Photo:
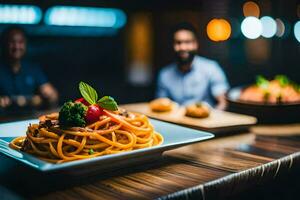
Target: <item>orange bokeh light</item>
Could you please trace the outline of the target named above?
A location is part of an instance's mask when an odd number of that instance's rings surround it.
[[[218,42],[219,41],[224,41],[228,39],[230,37],[231,33],[231,26],[229,22],[227,20],[223,19],[213,19],[208,23],[207,28],[207,34],[210,40]]]
[[[259,18],[260,13],[260,9],[257,3],[251,1],[247,1],[249,2],[244,3],[243,8],[243,13],[245,17],[252,16]]]

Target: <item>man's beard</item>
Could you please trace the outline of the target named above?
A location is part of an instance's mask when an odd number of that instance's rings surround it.
[[[179,55],[183,52],[181,51],[175,52],[175,57],[176,61],[179,66],[182,65],[184,65],[191,64],[197,52],[193,50],[194,51],[187,51],[188,55],[188,57],[184,58],[183,58]]]

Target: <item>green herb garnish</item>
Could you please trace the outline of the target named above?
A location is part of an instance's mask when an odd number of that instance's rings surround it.
[[[101,98],[97,103],[100,107],[110,110],[114,110],[112,111],[118,110],[118,108],[117,104],[113,98],[109,96],[105,96]]]
[[[196,102],[195,106],[196,104],[196,108],[197,106],[198,108],[203,106],[203,103],[201,102]]]
[[[90,155],[94,154],[94,150],[93,149],[89,149],[88,155],[89,154]]]
[[[290,83],[290,81],[288,77],[284,75],[279,75],[275,76],[275,81],[276,79],[279,83],[281,87],[284,87],[289,85]]]
[[[92,105],[96,103],[98,99],[98,95],[96,91],[96,90],[86,83],[82,82],[80,82],[79,87],[80,92],[82,96],[86,101]]]
[[[95,104],[97,104],[101,107],[108,110],[112,110],[113,111],[118,110],[118,106],[116,101],[113,98],[109,96],[105,96],[100,99],[98,99],[98,95],[96,90],[86,83],[82,82],[80,82],[79,85],[79,89],[81,94],[86,101],[92,105]]]
[[[256,85],[259,87],[266,89],[268,87],[269,83],[269,82],[266,78],[261,75],[258,75],[256,78]]]

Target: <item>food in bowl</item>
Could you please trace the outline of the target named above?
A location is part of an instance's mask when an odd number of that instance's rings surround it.
[[[268,80],[264,77],[259,75],[256,79],[256,84],[248,87],[244,89],[241,93],[239,100],[243,101],[261,103],[279,104],[284,103],[289,103],[300,102],[300,86],[297,84],[293,82],[287,77],[283,75],[278,75],[272,80]]]

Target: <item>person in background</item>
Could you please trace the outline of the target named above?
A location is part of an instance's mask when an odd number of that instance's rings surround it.
[[[15,27],[10,27],[3,31],[1,38],[1,51],[2,55],[0,65],[0,108],[6,108],[12,106],[22,107],[27,106],[38,107],[55,105],[58,100],[58,94],[55,88],[50,84],[41,68],[37,65],[22,60],[26,52],[27,46],[27,39],[25,31],[21,27],[13,26]]]
[[[183,105],[186,105],[202,101],[206,102],[218,109],[225,109],[226,105],[225,94],[229,87],[226,77],[219,64],[215,61],[197,55],[198,46],[197,33],[195,28],[190,23],[183,22],[175,26],[173,32],[173,46],[175,53],[176,62],[173,63],[166,66],[159,72],[157,86],[156,97],[167,97]]]

